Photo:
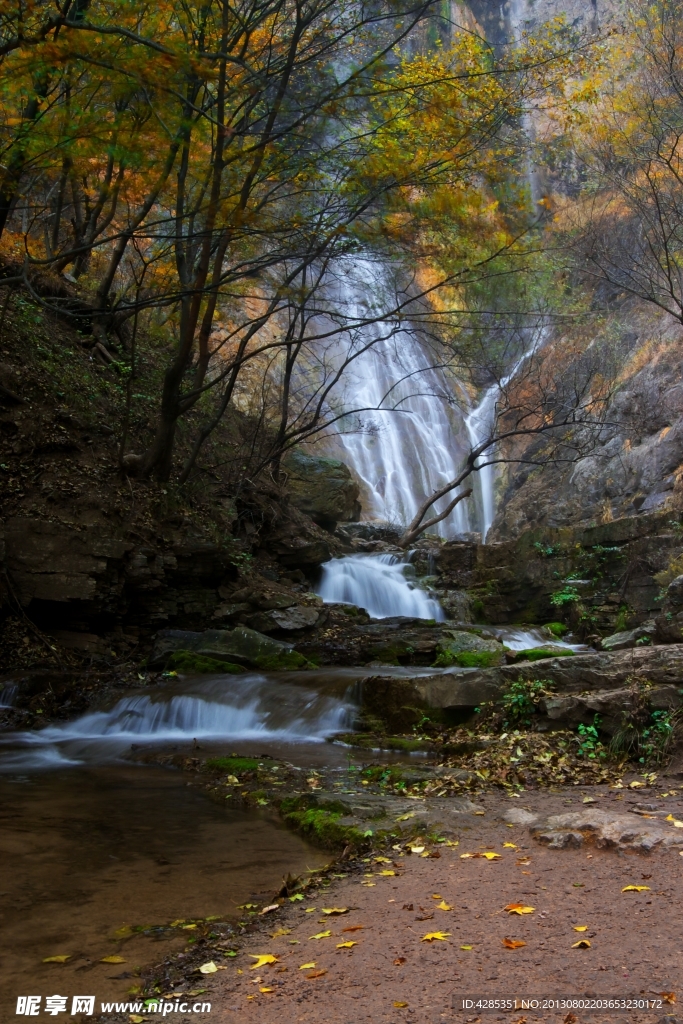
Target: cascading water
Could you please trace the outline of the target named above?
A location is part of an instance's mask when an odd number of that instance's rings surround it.
[[[316,690],[314,681],[299,684],[254,673],[243,675],[193,679],[184,681],[181,692],[158,691],[127,696],[109,710],[90,712],[71,722],[28,733],[11,734],[2,745],[11,744],[0,759],[0,768],[7,771],[31,767],[54,767],[119,757],[134,744],[204,740],[255,740],[294,743],[323,741],[327,736],[351,727],[354,707],[344,697]]]
[[[324,564],[322,568],[322,576],[317,592],[328,603],[346,603],[362,607],[374,618],[384,618],[392,616],[404,616],[444,621],[445,616],[439,602],[433,599],[423,590],[411,584],[405,574],[409,566],[393,554],[357,555],[333,560]]]
[[[352,326],[338,343],[332,360],[338,364],[355,351],[365,350],[352,361],[344,375],[344,394],[333,392],[332,405],[359,411],[349,414],[338,423],[339,433],[333,443],[337,453],[349,465],[361,484],[364,517],[409,524],[425,497],[455,477],[469,449],[466,425],[441,369],[414,331],[398,328],[389,320],[381,319],[382,299],[391,290],[385,266],[366,257],[340,264],[331,297],[345,322],[350,325],[378,316],[377,322],[366,325],[354,333]],[[448,518],[433,529],[447,538],[471,530],[468,507],[463,501]],[[438,512],[448,504],[449,497],[434,504]]]

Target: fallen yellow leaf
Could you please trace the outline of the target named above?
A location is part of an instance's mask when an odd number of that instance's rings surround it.
[[[356,945],[358,943],[355,941],[350,941],[340,942],[342,943],[337,944],[336,948],[350,948]]]
[[[442,899],[442,898],[441,894],[432,894],[432,899],[436,899],[438,900]]]
[[[120,956],[116,955],[112,955],[103,958],[99,961],[102,963],[113,964],[117,964],[126,963],[125,959]]]
[[[455,841],[447,840],[443,843],[444,846],[449,847],[455,847],[459,845],[459,841]]]
[[[420,854],[425,850],[424,846],[412,846],[410,847],[409,848],[410,852],[414,854]]]
[[[378,856],[374,858],[374,862],[377,863],[391,863],[391,859],[383,856]]]
[[[499,859],[503,856],[495,852],[489,851],[485,851],[480,856],[489,860]]]
[[[467,944],[463,945],[461,945],[460,948],[462,950],[472,950],[474,946]]]
[[[672,992],[663,992],[658,993],[665,1003],[672,1005],[676,1003],[676,993]]]
[[[328,937],[332,934],[330,930],[326,930],[328,931],[323,931],[316,934],[308,938],[311,939],[322,939]]]
[[[361,925],[355,925],[353,926],[349,926],[342,928],[342,933],[354,932],[359,930],[363,930],[365,926]]]
[[[311,980],[324,975],[327,973],[327,969],[320,969],[315,971],[310,974],[306,975],[306,978]]]
[[[516,940],[505,937],[502,941],[502,944],[505,948],[510,949],[515,949],[523,947],[526,945],[526,942],[522,940]]]
[[[399,1001],[394,1001],[393,1006],[396,1008],[404,1008],[408,1007],[409,1004],[407,1002]]]
[[[631,885],[627,885],[620,891],[625,892],[634,891],[638,892],[645,891],[649,891],[651,887],[647,886]]]
[[[248,955],[257,961],[251,966],[251,969],[258,969],[266,965],[278,962],[280,961],[277,956],[270,954],[250,954]]]
[[[514,849],[515,850],[519,848],[516,844],[509,842],[504,842],[503,845],[504,848]]]
[[[212,960],[200,966],[199,971],[203,974],[210,974],[215,973],[219,970],[216,965]],[[258,966],[257,964],[253,966]]]
[[[391,870],[386,869],[379,872],[379,875],[387,877],[388,876],[395,876],[396,872],[393,870]]]
[[[460,855],[460,859],[469,859],[474,858],[478,855],[477,854],[471,853],[464,853]]]
[[[590,948],[591,944],[589,940],[585,939],[581,939],[573,944],[571,948]]]
[[[402,815],[401,815],[395,819],[397,822],[409,820],[411,818],[415,816],[416,812],[408,812]]]
[[[144,1018],[140,1016],[135,1014],[130,1014],[129,1021],[133,1024],[144,1024]]]
[[[348,908],[338,908],[323,908],[322,913],[326,915],[339,915],[348,913]]]
[[[62,964],[68,961],[71,957],[71,955],[56,955],[50,957],[44,958],[42,962],[45,963],[58,963]]]
[[[582,932],[586,931],[588,926],[583,925],[585,926],[573,926],[573,930],[577,932]]]
[[[313,962],[309,962],[304,964],[299,967],[299,970],[303,970],[312,969],[316,967],[317,965],[315,961]]]
[[[453,909],[445,900],[442,900],[437,906],[436,908],[445,911],[449,911]]]
[[[316,912],[316,908],[315,907],[305,908],[305,913],[311,913]]]
[[[269,987],[259,987],[259,991],[262,993],[269,993],[274,991],[274,989]]]
[[[519,915],[530,914],[534,912],[535,908],[518,903],[512,903],[505,906],[504,910],[511,914],[515,914]]]
[[[445,941],[450,935],[450,933],[443,932],[437,931],[438,932],[427,933],[422,937],[421,941],[429,941],[440,940]]]
[[[288,928],[278,928],[275,932],[271,933],[271,938],[275,938],[290,934],[292,930]]]
[[[375,887],[377,883],[367,882],[362,882],[360,883],[362,886],[371,887]]]

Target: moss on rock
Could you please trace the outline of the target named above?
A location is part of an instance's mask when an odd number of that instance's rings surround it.
[[[191,674],[226,673],[233,674],[244,673],[244,667],[233,663],[197,654],[191,651],[181,650],[171,655],[167,663],[168,668]]]

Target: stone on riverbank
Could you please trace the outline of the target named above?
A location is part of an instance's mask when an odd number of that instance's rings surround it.
[[[253,667],[269,670],[290,670],[306,668],[310,665],[303,656],[294,650],[292,645],[275,640],[247,627],[238,627],[232,630],[207,630],[203,632],[194,632],[179,630],[162,630],[157,635],[152,653],[149,660],[149,667],[155,669],[164,668],[173,654],[180,652],[193,652],[201,657],[236,663],[246,667]]]

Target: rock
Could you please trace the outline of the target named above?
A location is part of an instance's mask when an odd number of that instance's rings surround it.
[[[683,644],[631,649],[623,652],[605,652],[483,669],[458,669],[425,675],[394,677],[373,676],[365,680],[368,698],[376,709],[373,713],[381,718],[384,705],[394,714],[397,706],[461,710],[472,709],[485,701],[496,701],[509,684],[518,679],[543,679],[555,684],[556,695],[547,699],[546,706],[553,709],[553,717],[574,716],[577,721],[592,721],[595,712],[590,702],[595,698],[595,707],[606,713],[617,710],[623,694],[632,692],[623,687],[627,680],[655,683],[648,695],[652,707],[680,707],[683,675]]]
[[[295,448],[282,461],[282,468],[287,476],[286,486],[291,504],[310,517],[319,525],[333,530],[337,522],[346,522],[358,518],[360,513],[359,487],[345,464],[333,458],[309,455]]]
[[[583,695],[561,695],[543,698],[541,705],[548,717],[573,729],[580,723],[591,724],[596,713],[601,716],[600,730],[613,736],[624,723],[630,713],[636,710],[640,701],[638,691],[632,688],[623,688],[615,690],[599,691]],[[675,685],[671,684],[650,689],[647,693],[647,701],[653,710],[675,709],[683,704],[683,696]]]
[[[313,628],[325,619],[325,612],[319,608],[310,606],[294,605],[283,609],[274,609],[267,612],[262,612],[252,616],[247,620],[250,627],[264,633],[280,630],[294,631]]]
[[[393,524],[381,521],[371,522],[351,522],[337,528],[337,532],[341,539],[347,542],[358,540],[373,542],[384,542],[395,545],[400,538],[402,531]]]
[[[458,630],[446,630],[437,645],[437,658],[435,664],[446,667],[456,665],[463,667],[482,667],[500,664],[503,660],[504,648],[500,642],[492,638],[486,639],[479,636],[475,633]]]
[[[327,542],[321,540],[310,543],[300,543],[293,542],[288,550],[282,550],[283,544],[278,545],[276,552],[279,562],[284,566],[291,569],[312,568],[330,560],[332,556]]]
[[[601,642],[601,649],[608,651],[618,651],[633,648],[639,645],[645,646],[655,638],[657,632],[654,621],[651,620],[632,630],[619,632],[607,637],[603,638]],[[646,641],[642,645],[639,641]]]
[[[624,651],[577,654],[571,658],[554,658],[533,663],[504,666],[495,671],[503,684],[513,680],[542,678],[551,680],[559,693],[577,693],[619,689],[631,676],[635,680],[662,685],[680,685],[683,678],[683,644],[672,644],[653,647],[638,647]],[[478,676],[488,679],[488,673],[481,671]]]
[[[611,812],[591,807],[582,810],[549,817],[543,827],[535,830],[535,837],[542,842],[546,842],[549,833],[556,839],[550,844],[558,848],[562,845],[569,845],[571,839],[563,843],[561,837],[578,833],[591,840],[597,848],[620,847],[648,852],[657,847],[674,848],[683,847],[683,837],[680,830],[673,828],[667,822],[654,819],[643,819],[628,812]]]
[[[667,591],[667,599],[671,605],[677,608],[683,607],[683,575],[680,575],[673,580],[668,586]]]
[[[550,848],[557,849],[565,848],[569,846],[578,847],[583,844],[584,838],[582,832],[553,831],[542,833],[536,835],[537,840]]]
[[[173,653],[190,651],[204,657],[230,663],[236,663],[248,667],[256,667],[269,670],[306,668],[309,664],[305,658],[293,649],[292,645],[278,641],[245,627],[238,627],[233,630],[208,630],[200,633],[177,630],[163,630],[158,633],[149,662],[151,668],[163,668]]]
[[[457,589],[438,592],[438,597],[445,614],[449,620],[461,623],[468,623],[473,621],[470,598],[466,591]]]
[[[511,807],[500,816],[505,823],[527,826],[533,825],[538,820],[538,815],[519,807]]]

